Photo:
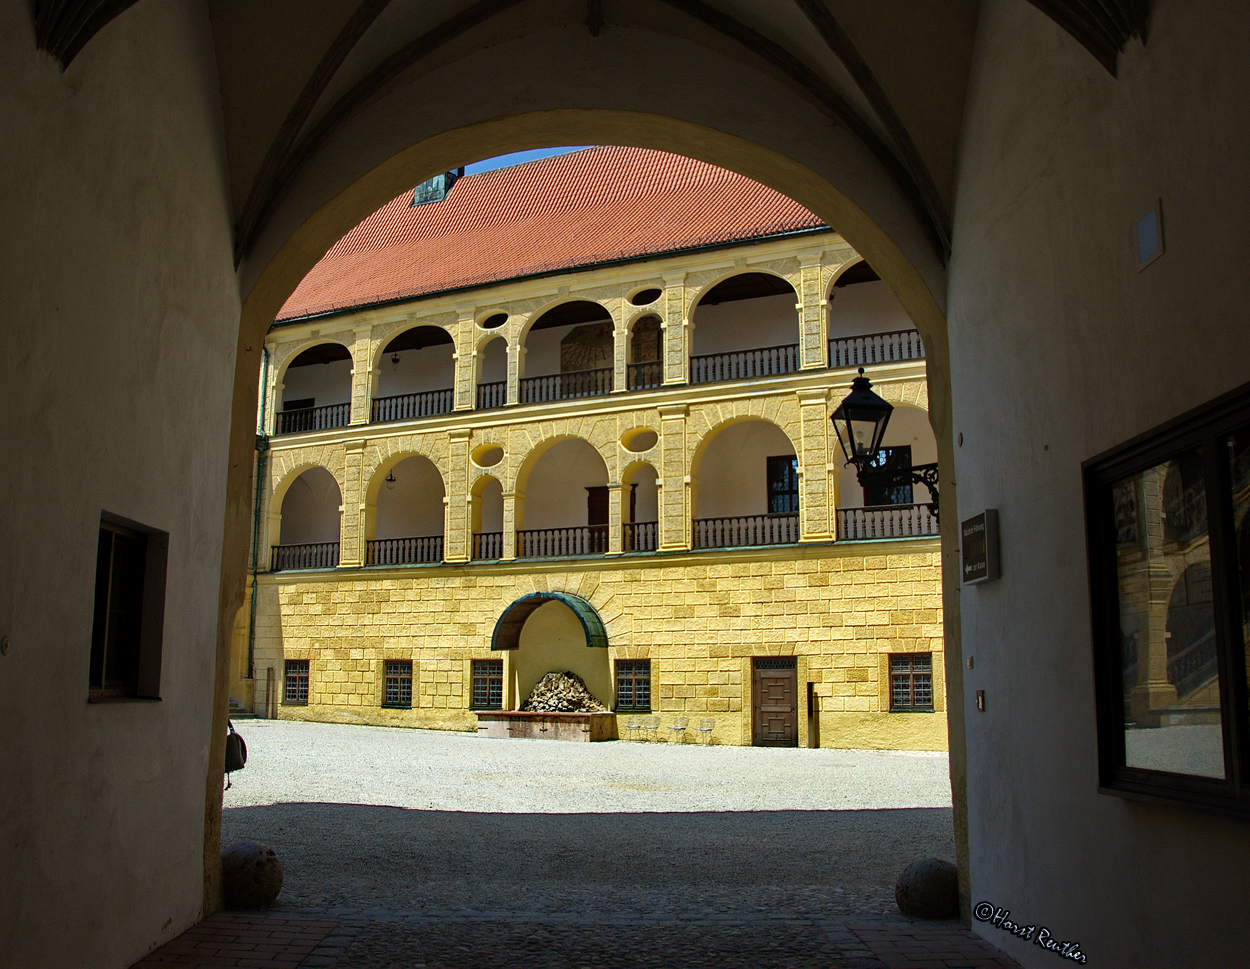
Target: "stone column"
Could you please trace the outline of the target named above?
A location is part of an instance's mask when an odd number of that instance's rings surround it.
[[[796,308],[799,315],[800,349],[800,369],[818,369],[827,366],[827,343],[826,302],[823,291],[823,274],[819,254],[800,258],[799,284],[796,288],[799,295],[799,302]]]
[[[354,425],[370,423],[372,415],[372,392],[376,382],[376,372],[372,365],[372,324],[355,328],[355,338],[351,350],[353,358],[350,423]]]
[[[613,393],[623,393],[628,391],[628,372],[630,333],[625,321],[627,313],[619,310],[613,313],[614,327],[613,333],[614,345],[614,352]]]
[[[607,485],[608,493],[608,555],[620,555],[623,551],[623,506],[622,502],[623,488],[619,481],[609,481]]]
[[[344,446],[344,491],[342,497],[340,535],[340,551],[339,568],[361,567],[364,563],[365,553],[364,536],[367,511],[365,496],[364,457],[366,442],[362,441],[348,441]]]
[[[691,333],[693,325],[686,317],[685,304],[685,273],[665,277],[661,331],[661,356],[664,372],[663,385],[683,384],[688,382]]]
[[[502,492],[503,504],[502,525],[503,535],[503,546],[501,560],[514,560],[517,556],[517,541],[516,530],[523,528],[524,516],[524,493],[518,492]]]
[[[469,455],[471,430],[467,428],[456,428],[449,431],[447,478],[444,483],[446,510],[444,537],[444,560],[448,562],[469,562],[472,550],[471,499],[468,486]]]
[[[690,504],[688,498],[691,480],[686,463],[686,419],[689,408],[683,404],[659,406],[660,422],[659,442],[661,467],[657,469],[663,485],[659,492],[658,527],[659,532],[658,549],[662,551],[688,550],[691,546],[690,531]]]
[[[458,411],[471,410],[475,405],[475,392],[478,363],[478,352],[476,348],[476,328],[471,310],[461,309],[458,314],[460,318],[453,334],[454,344],[453,362],[454,378],[453,409]]]
[[[520,382],[524,375],[524,359],[526,351],[525,346],[509,341],[507,347],[507,405],[514,405],[520,403]]]
[[[263,376],[265,384],[263,391],[265,410],[260,416],[259,425],[263,434],[273,436],[276,431],[277,414],[281,409],[281,396],[284,385],[278,381],[278,347],[271,344],[267,345],[269,368]]]
[[[829,541],[834,537],[831,527],[833,512],[829,455],[829,436],[831,431],[828,409],[828,392],[825,388],[797,391],[800,409],[800,435],[798,459],[800,502],[800,540],[804,542]]]

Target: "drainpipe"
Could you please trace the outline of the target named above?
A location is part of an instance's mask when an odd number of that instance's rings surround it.
[[[254,501],[251,567],[252,585],[251,591],[248,642],[247,677],[254,680],[254,664],[255,630],[258,594],[256,577],[258,570],[261,509],[266,471],[266,463],[269,447],[269,437],[264,433],[267,405],[267,393],[269,358],[268,347],[262,349],[262,368],[258,425],[256,440],[255,496]]]

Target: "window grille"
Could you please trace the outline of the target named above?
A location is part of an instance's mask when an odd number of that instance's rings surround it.
[[[384,694],[383,705],[387,707],[408,708],[412,706],[413,669],[411,661],[388,661],[384,665]]]
[[[792,455],[767,457],[768,510],[770,514],[793,514],[799,512],[799,497],[797,467],[797,457]]]
[[[916,653],[912,654],[890,654],[890,679],[891,697],[890,708],[892,712],[906,711],[933,712],[932,653]]]
[[[912,467],[912,450],[909,446],[881,447],[865,475],[863,504],[868,507],[890,505],[908,505],[913,503],[913,488],[910,480],[899,475]]]
[[[616,664],[616,709],[620,711],[641,712],[651,712],[651,675],[650,660],[619,660]]]
[[[286,660],[284,672],[284,703],[304,705],[308,703],[309,689],[309,674],[310,664],[309,660]]]
[[[472,660],[472,675],[471,706],[475,709],[503,709],[503,660]]]

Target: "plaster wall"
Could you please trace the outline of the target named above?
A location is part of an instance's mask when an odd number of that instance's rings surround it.
[[[558,600],[541,605],[527,620],[521,632],[518,649],[509,656],[512,708],[520,708],[542,676],[549,672],[572,671],[581,678],[590,692],[605,705],[612,705],[613,687],[608,649],[587,647],[585,632],[578,618],[568,606]]]
[[[561,342],[577,325],[570,325],[532,330],[527,333],[524,341],[525,351],[525,360],[524,375],[528,378],[561,373]]]
[[[313,398],[317,407],[345,403],[351,400],[352,362],[345,359],[323,364],[314,364],[287,368],[282,380],[283,385],[282,396],[283,401]]]
[[[339,541],[342,498],[337,482],[331,472],[316,466],[301,474],[290,486],[283,497],[281,509],[280,544],[286,545],[331,542]]]
[[[999,509],[1002,537],[1002,580],[962,590],[963,651],[976,667],[965,672],[972,903],[987,900],[1082,946],[1090,964],[1177,969],[1246,963],[1240,926],[1250,888],[1250,828],[1244,819],[1105,796],[1098,789],[1081,463],[1250,379],[1250,278],[1244,269],[1250,198],[1244,187],[1250,164],[1250,23],[1241,4],[1156,0],[1147,47],[1133,41],[1120,59],[1117,80],[1033,6],[1011,0],[986,0],[969,94],[957,194],[949,310],[956,458],[961,518],[987,507]],[[1167,252],[1142,272],[1137,269],[1132,229],[1162,197]],[[975,920],[973,926],[1028,966],[1054,966],[1056,956]],[[986,692],[986,712],[974,709],[977,689]]]
[[[698,502],[694,517],[704,518],[761,515],[768,513],[767,460],[769,456],[794,455],[795,450],[786,434],[776,425],[763,421],[751,420],[735,424],[721,431],[709,444],[697,468]]]
[[[699,305],[693,313],[694,331],[692,355],[700,355],[799,343],[798,296],[792,293],[734,301],[713,305]]]
[[[914,329],[914,325],[884,281],[873,281],[832,288],[828,305],[828,334],[831,339],[864,334]]]
[[[142,3],[121,14],[66,69],[35,47],[29,2],[2,0],[0,21],[0,274],[8,349],[0,358],[5,418],[0,424],[0,447],[9,459],[0,481],[0,631],[11,643],[0,659],[0,695],[5,741],[0,747],[0,965],[8,969],[122,969],[198,920],[203,906],[205,822],[232,384],[240,306],[231,257],[231,230],[213,50],[205,5],[187,0]],[[159,701],[87,703],[98,526],[105,510],[170,533]],[[238,594],[221,608],[232,619],[242,599]]]
[[[378,374],[373,396],[383,397],[438,390],[450,390],[454,383],[454,346],[450,343],[413,350],[400,351],[398,365],[391,362],[391,354],[383,353],[378,364]]]
[[[381,539],[443,535],[445,524],[444,485],[438,470],[432,462],[422,457],[411,457],[400,462],[390,472],[397,478],[392,489],[383,484],[378,492],[375,538]]]

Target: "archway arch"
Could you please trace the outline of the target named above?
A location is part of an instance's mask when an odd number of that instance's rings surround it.
[[[448,413],[452,410],[455,378],[454,367],[455,344],[452,336],[445,327],[429,324],[419,324],[400,331],[380,345],[374,364],[377,376],[371,415],[372,420],[378,422],[402,420]]]
[[[502,484],[494,474],[482,473],[474,480],[470,489],[471,515],[470,527],[472,538],[471,558],[475,560],[495,560],[501,558],[503,553],[503,534],[504,530]]]
[[[592,554],[602,554],[608,550],[608,469],[602,453],[584,438],[566,435],[543,442],[527,455],[517,476],[516,501],[517,556],[523,558]]]
[[[475,409],[490,409],[504,406],[507,401],[508,364],[507,357],[508,340],[503,333],[487,333],[478,340],[475,355]]]
[[[661,386],[664,378],[663,365],[663,351],[664,331],[661,318],[652,310],[638,314],[627,325],[628,342],[627,371],[627,385],[629,390],[651,389]]]
[[[338,563],[342,505],[342,495],[339,483],[331,472],[320,466],[312,466],[289,478],[273,501],[279,508],[270,529],[277,532],[269,568],[274,571],[294,569],[335,567]]]
[[[637,459],[626,466],[621,475],[622,497],[622,552],[649,552],[658,549],[659,487],[659,478],[657,470],[651,462]]]
[[[519,403],[532,403],[605,394],[611,392],[614,357],[614,322],[611,312],[600,302],[577,298],[560,300],[530,315],[518,332],[518,342],[524,351],[519,393]]]
[[[350,349],[340,341],[324,340],[310,343],[293,354],[283,365],[276,382],[281,392],[276,406],[275,433],[280,434],[305,432],[343,426],[349,423],[352,387],[352,355]]]
[[[366,491],[366,565],[388,565],[439,562],[443,559],[446,516],[444,479],[437,465],[426,455],[409,453],[394,455],[375,470]]]
[[[699,294],[690,311],[693,333],[689,382],[699,383],[752,378],[793,372],[799,368],[800,323],[797,294],[792,283],[785,276],[770,270],[749,269],[731,272],[710,284]]]
[[[750,416],[725,421],[710,430],[700,442],[691,465],[692,546],[698,548],[755,545],[790,544],[799,540],[799,468],[797,451],[791,439],[779,425],[762,417]]]

